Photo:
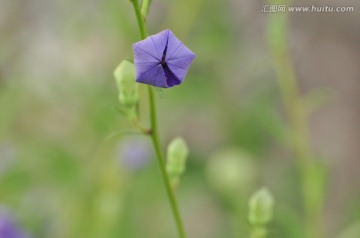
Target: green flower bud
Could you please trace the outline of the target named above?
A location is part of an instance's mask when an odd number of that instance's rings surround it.
[[[166,168],[167,172],[171,179],[174,186],[177,184],[180,177],[183,173],[185,170],[185,166],[189,151],[185,141],[182,138],[178,137],[174,139],[173,139],[169,145],[167,149],[167,163]]]
[[[273,195],[271,193],[267,188],[262,188],[259,190],[254,194],[252,196],[249,201],[249,221],[252,225],[257,226],[264,226],[271,221],[273,215],[274,201]]]
[[[210,185],[220,194],[228,196],[232,196],[237,193],[246,193],[247,191],[254,181],[256,176],[256,166],[254,162],[254,158],[243,150],[236,148],[229,148],[217,152],[212,155],[208,160],[206,167],[206,174]]]
[[[115,70],[114,75],[119,92],[119,99],[120,103],[126,107],[130,108],[134,107],[137,103],[139,99],[138,86],[135,80],[135,69],[133,63],[127,60],[123,60]]]

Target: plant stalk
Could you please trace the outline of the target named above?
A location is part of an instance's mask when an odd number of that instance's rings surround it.
[[[185,230],[183,225],[178,207],[176,199],[170,185],[170,180],[166,171],[165,162],[161,149],[160,145],[158,129],[157,124],[156,107],[154,93],[152,87],[148,85],[148,89],[150,108],[151,131],[151,134],[150,134],[154,147],[156,153],[157,159],[161,172],[165,186],[167,195],[170,203],[173,215],[175,220],[179,235],[182,238],[186,238]]]
[[[166,170],[165,161],[163,154],[161,150],[157,120],[156,107],[155,96],[153,91],[152,86],[148,86],[148,90],[150,113],[150,132],[145,134],[150,136],[154,147],[157,159],[165,186],[166,192],[172,211],[175,222],[177,227],[178,233],[180,238],[186,238],[186,234],[180,214],[175,196],[171,188],[170,181]],[[141,39],[146,39],[147,35],[145,20],[151,1],[152,0],[143,0],[142,7],[142,11],[139,5],[138,0],[130,0],[132,3],[134,8],[138,23]]]
[[[273,59],[275,71],[280,91],[286,112],[290,122],[291,142],[291,147],[296,159],[300,177],[302,184],[302,192],[307,238],[319,238],[323,237],[322,219],[323,199],[323,175],[319,166],[314,159],[314,155],[310,143],[310,139],[307,114],[304,105],[303,100],[300,94],[297,79],[289,50],[287,34],[287,17],[286,13],[270,15],[268,29],[268,40],[269,46]],[[283,1],[276,1],[275,3],[287,4]]]

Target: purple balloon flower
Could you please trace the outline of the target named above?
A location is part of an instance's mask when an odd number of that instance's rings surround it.
[[[136,72],[136,81],[140,83],[149,84],[157,87],[166,88],[181,84],[185,77],[191,63],[195,57],[195,54],[189,49],[169,30],[165,30],[157,34],[151,36],[143,40],[138,42],[133,45],[134,53],[134,61]]]

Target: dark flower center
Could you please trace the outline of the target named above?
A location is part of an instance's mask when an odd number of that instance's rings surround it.
[[[167,44],[166,44],[160,63],[161,64],[163,69],[165,73],[166,81],[168,86],[171,87],[175,85],[179,85],[181,82],[178,78],[171,70],[168,66],[166,62]]]
[[[166,58],[167,48],[167,44],[163,52],[162,59],[161,57],[161,62],[160,62],[163,67],[166,63],[165,58]]]

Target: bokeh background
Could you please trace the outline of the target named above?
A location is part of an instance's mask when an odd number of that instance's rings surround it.
[[[125,0],[80,0],[76,1],[36,0],[0,0],[0,210],[6,219],[11,220],[25,233],[20,237],[83,238],[176,237],[173,220],[150,142],[145,136],[124,133],[133,128],[117,110],[117,91],[112,72],[122,59],[132,59],[132,44],[140,39],[131,3]],[[288,121],[280,94],[266,32],[270,15],[260,11],[264,1],[170,0],[154,0],[147,21],[149,34],[154,34],[164,29],[171,29],[197,56],[182,86],[157,92],[160,132],[164,151],[171,138],[182,136],[189,144],[190,154],[186,172],[177,191],[177,196],[190,238],[246,237],[250,229],[247,220],[248,200],[252,193],[264,185],[273,192],[276,202],[274,219],[269,228],[269,237],[305,238],[300,184],[294,156],[288,145]],[[353,13],[306,13],[288,14],[288,39],[293,64],[302,95],[311,114],[308,119],[312,149],[326,169],[323,222],[326,238],[340,237],[359,238],[360,204],[360,7],[359,1],[329,1],[320,4],[354,6]],[[143,87],[140,108],[143,124],[148,125],[146,91]],[[293,5],[319,4],[317,0],[288,2]]]

